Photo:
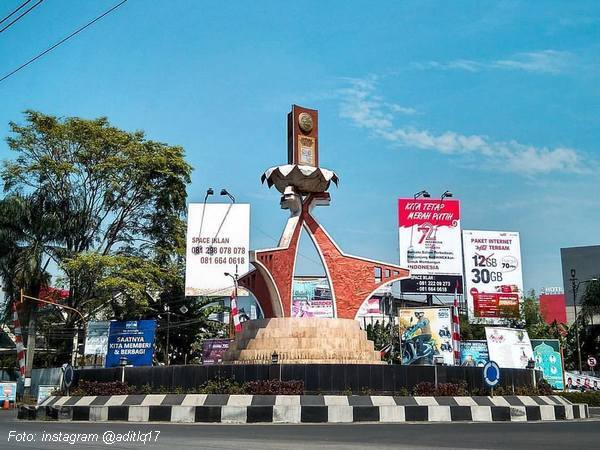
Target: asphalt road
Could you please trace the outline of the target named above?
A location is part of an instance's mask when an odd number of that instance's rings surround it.
[[[161,424],[57,422],[17,421],[14,411],[0,411],[0,449],[60,449],[76,448],[129,449],[146,448],[155,450],[162,449],[190,449],[194,448],[250,450],[269,449],[325,449],[392,448],[423,449],[555,449],[598,448],[600,440],[600,421],[590,420],[550,423],[455,423],[367,424],[311,425],[307,424],[295,425],[260,424],[246,425],[199,424]],[[119,436],[131,440],[138,438],[138,442],[116,442]],[[97,442],[81,442],[84,437],[96,436]],[[113,440],[113,444],[103,443],[103,436],[109,441]],[[65,438],[68,442],[48,442]]]

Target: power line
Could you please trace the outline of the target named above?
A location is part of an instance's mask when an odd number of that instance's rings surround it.
[[[113,11],[118,8],[122,5],[127,2],[127,0],[123,0],[117,4],[83,26],[79,28],[47,49],[29,60],[18,67],[9,73],[0,78],[0,83],[8,78],[37,60],[54,49],[84,30]]]
[[[0,20],[0,24],[1,24],[7,20],[25,6],[33,0],[27,0],[18,7],[13,11],[2,19]]]
[[[38,2],[25,11],[2,29],[0,29],[0,33],[4,32],[5,30],[9,28],[14,24],[43,2],[43,0],[39,0]]]

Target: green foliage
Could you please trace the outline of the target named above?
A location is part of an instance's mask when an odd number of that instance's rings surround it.
[[[587,404],[591,407],[600,407],[600,392],[594,391],[588,392],[560,392],[556,394],[565,398],[573,403],[580,404]]]

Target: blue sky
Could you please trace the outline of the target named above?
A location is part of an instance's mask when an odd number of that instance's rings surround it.
[[[9,120],[20,121],[23,109],[34,109],[61,116],[108,117],[114,125],[130,130],[145,129],[149,138],[183,146],[194,169],[189,201],[201,201],[207,187],[228,188],[240,202],[252,203],[251,243],[253,248],[272,247],[286,219],[278,204],[279,194],[259,184],[263,170],[286,161],[286,115],[292,102],[319,109],[321,165],[336,171],[341,179],[340,188],[331,188],[332,207],[319,209],[316,214],[346,252],[398,262],[396,199],[427,188],[434,197],[449,188],[461,202],[464,228],[520,231],[526,289],[562,285],[559,247],[597,244],[600,215],[599,147],[600,135],[600,4],[596,2],[446,2],[346,1],[260,2],[154,1],[129,0],[125,5],[50,54],[0,84],[0,136],[7,136]],[[6,73],[117,2],[111,1],[78,2],[53,0],[45,2],[0,36],[0,72]],[[0,5],[0,17],[17,7],[21,0],[4,0]],[[300,259],[304,273],[314,270],[311,261]],[[1,142],[0,159],[12,156]]]

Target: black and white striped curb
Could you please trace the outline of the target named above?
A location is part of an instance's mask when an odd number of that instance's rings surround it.
[[[463,421],[483,422],[504,421],[547,421],[589,418],[588,405],[575,405],[558,396],[450,397],[351,396],[307,395],[300,396],[268,395],[168,394],[164,395],[132,395],[69,397],[50,397],[38,407],[23,407],[19,412],[19,418],[33,420],[37,419],[93,421],[112,421],[151,422],[158,421],[177,422],[268,423],[367,422],[401,422],[424,421],[440,422]]]

